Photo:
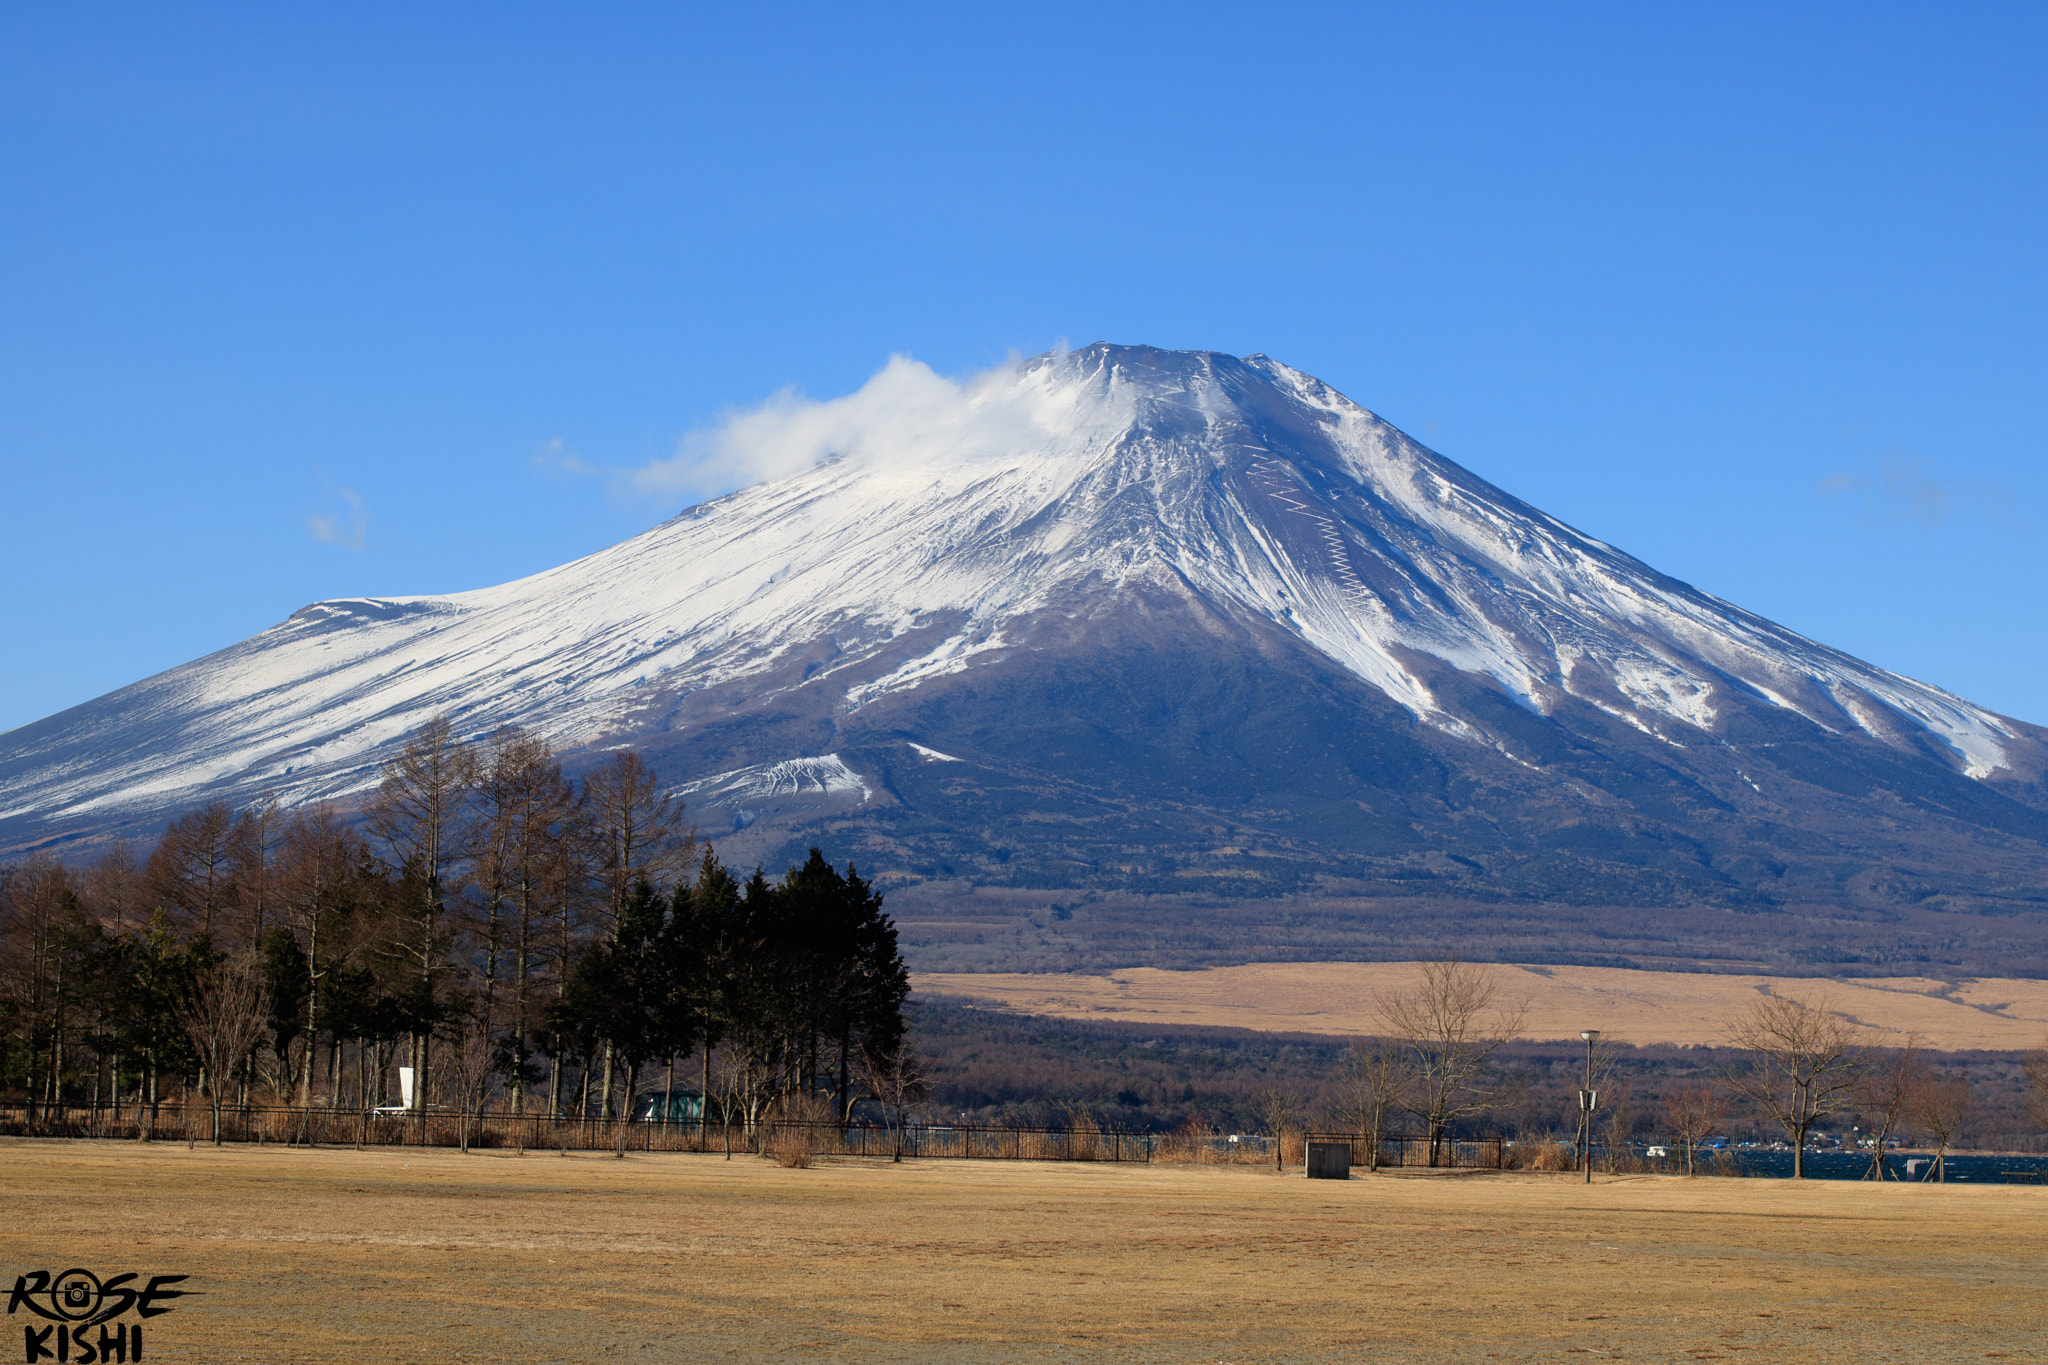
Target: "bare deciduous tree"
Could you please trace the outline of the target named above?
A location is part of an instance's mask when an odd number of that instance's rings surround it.
[[[1946,1183],[1946,1153],[1969,1111],[1972,1099],[1970,1082],[1964,1073],[1934,1073],[1919,1087],[1913,1117],[1935,1140],[1937,1152],[1928,1177],[1938,1183]]]
[[[596,847],[596,867],[606,898],[608,932],[616,934],[620,915],[635,884],[643,878],[655,884],[669,884],[681,876],[695,849],[695,833],[685,826],[683,804],[661,791],[658,777],[634,749],[620,749],[603,765],[584,778],[587,820]]]
[[[1666,1092],[1664,1103],[1665,1116],[1672,1128],[1675,1142],[1683,1149],[1688,1177],[1696,1175],[1696,1154],[1701,1144],[1726,1120],[1726,1106],[1722,1091],[1706,1082],[1693,1081],[1678,1085]]]
[[[750,1138],[756,1134],[759,1119],[774,1095],[777,1065],[753,1049],[736,1042],[728,1042],[716,1050],[711,1059],[709,1069],[725,1128],[725,1148],[727,1159],[731,1156],[732,1133],[735,1117],[739,1119],[744,1134]]]
[[[908,1042],[904,1042],[884,1056],[863,1054],[864,1081],[868,1090],[883,1107],[892,1138],[893,1161],[901,1162],[903,1134],[913,1108],[924,1100],[929,1091],[929,1079],[925,1064]]]
[[[1376,1170],[1385,1126],[1391,1113],[1401,1106],[1405,1073],[1399,1047],[1385,1038],[1353,1038],[1338,1079],[1341,1119],[1359,1135],[1368,1170]]]
[[[684,826],[683,804],[662,792],[658,777],[634,749],[621,749],[584,779],[584,813],[595,858],[595,870],[604,892],[605,934],[617,939],[628,898],[638,883],[667,884],[680,876],[695,846],[694,832]],[[617,1059],[612,1041],[604,1044],[602,1102],[609,1113]]]
[[[1870,1058],[1857,1095],[1858,1104],[1865,1117],[1873,1121],[1872,1134],[1874,1149],[1864,1179],[1883,1181],[1888,1172],[1884,1159],[1888,1142],[1917,1107],[1930,1073],[1919,1050],[1917,1035],[1909,1034],[1903,1046]]]
[[[267,790],[242,811],[229,832],[228,843],[239,928],[236,937],[240,943],[258,944],[275,913],[275,860],[285,826],[275,795]]]
[[[562,912],[562,938],[573,937],[577,810],[574,793],[545,739],[510,725],[492,735],[477,790],[479,817],[473,847],[486,1007],[493,1010],[502,994],[513,1112],[523,1113],[541,1005],[535,991],[551,957],[560,956],[566,969],[568,948],[552,954],[549,931],[555,912]]]
[[[87,875],[87,894],[109,932],[116,937],[147,922],[146,887],[142,869],[127,841],[116,841],[99,859]]]
[[[65,956],[61,948],[65,923],[78,903],[68,868],[46,853],[36,853],[0,880],[0,992],[0,1019],[10,1015],[26,1023],[29,1119],[33,1124],[38,1100],[54,1103],[60,1099],[64,1071],[65,1013],[78,984],[66,981]]]
[[[343,892],[353,874],[359,871],[365,851],[357,836],[339,821],[330,807],[323,804],[296,813],[287,824],[276,866],[276,914],[292,931],[306,957],[307,966],[304,1035],[308,1042],[296,1080],[297,1102],[302,1108],[311,1105],[315,1039],[320,1026],[327,982],[341,957],[334,942],[333,922],[349,908]]]
[[[214,1144],[221,1145],[223,1092],[233,1072],[250,1056],[265,1026],[269,1002],[260,970],[250,958],[217,962],[195,974],[194,984],[179,1013],[203,1069],[211,1109]]]
[[[1607,1153],[1609,1174],[1618,1174],[1629,1168],[1628,1144],[1633,1127],[1634,1115],[1629,1087],[1621,1081],[1609,1081],[1599,1114],[1603,1117],[1603,1139]]]
[[[448,1052],[444,1075],[445,1092],[457,1111],[460,1151],[468,1153],[476,1122],[481,1113],[486,1089],[495,1061],[493,1041],[486,1018],[471,1016],[460,1019],[460,1028]]]
[[[1508,1089],[1491,1075],[1492,1055],[1520,1033],[1527,1008],[1526,1002],[1502,1002],[1496,978],[1481,968],[1452,956],[1420,963],[1423,979],[1410,991],[1376,998],[1377,1011],[1388,1033],[1402,1044],[1408,1065],[1405,1107],[1424,1124],[1430,1141],[1430,1162],[1436,1166],[1448,1127],[1457,1120],[1490,1111],[1505,1102]]]
[[[86,875],[86,898],[109,934],[116,940],[148,923],[147,885],[142,868],[127,841],[117,841],[104,852]],[[109,1056],[110,1086],[115,1119],[119,1119],[125,1068],[135,1060],[123,1055],[123,1049],[117,1044]]]
[[[213,940],[222,928],[233,890],[231,840],[234,814],[226,801],[217,801],[172,821],[147,863],[145,874],[152,895],[180,925]]]
[[[2023,1059],[2023,1071],[2029,1083],[2029,1091],[2026,1102],[2028,1113],[2037,1132],[2048,1132],[2048,1038],[2042,1044]]]
[[[1282,1087],[1271,1087],[1262,1093],[1259,1100],[1260,1115],[1273,1138],[1276,1172],[1284,1172],[1286,1135],[1296,1128],[1299,1105],[1295,1094]]]
[[[413,979],[411,1061],[423,1095],[430,1079],[431,1046],[438,982],[451,968],[446,952],[448,903],[460,890],[454,871],[463,852],[465,811],[475,779],[474,752],[457,741],[448,718],[437,714],[411,734],[401,752],[383,763],[379,791],[365,809],[371,831],[389,847],[410,892],[387,950],[404,962]]]
[[[1786,1132],[1794,1148],[1793,1179],[1804,1178],[1803,1157],[1807,1135],[1817,1121],[1854,1103],[1866,1068],[1861,1027],[1828,1008],[1825,998],[1814,1005],[1790,996],[1766,995],[1754,1002],[1748,1011],[1724,1024],[1724,1037],[1729,1046],[1742,1050],[1744,1057],[1723,1072],[1726,1088],[1750,1101]]]

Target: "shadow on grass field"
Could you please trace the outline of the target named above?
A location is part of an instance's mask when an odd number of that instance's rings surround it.
[[[1584,1186],[1567,1176],[1385,1174],[1336,1184],[1245,1168],[833,1160],[795,1171],[752,1157],[458,1154],[7,1140],[0,1143],[0,1272],[186,1273],[198,1294],[150,1324],[149,1360],[311,1361],[824,1359],[861,1360],[1621,1360],[1886,1361],[2040,1359],[2048,1190],[1622,1177]]]

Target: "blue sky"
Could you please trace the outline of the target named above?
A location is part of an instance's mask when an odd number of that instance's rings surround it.
[[[7,6],[0,19],[0,610],[0,728],[24,723],[238,640],[323,597],[458,591],[537,571],[630,535],[677,509],[571,471],[666,460],[689,434],[787,388],[829,398],[903,352],[950,374],[1093,339],[1271,354],[1327,380],[1458,462],[1661,569],[1821,640],[2037,723],[2048,708],[2048,6],[2004,5],[1143,6],[1087,5],[880,7],[164,7]]]

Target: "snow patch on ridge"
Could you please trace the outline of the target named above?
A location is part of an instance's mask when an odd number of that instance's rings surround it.
[[[803,795],[859,794],[862,804],[872,798],[871,788],[836,753],[821,756],[796,758],[732,770],[676,787],[675,794],[694,798],[699,802],[734,803]]]
[[[1665,666],[1640,658],[1621,658],[1611,664],[1616,687],[1640,707],[1672,716],[1702,730],[1710,730],[1716,715],[1711,699],[1712,689],[1708,682],[1681,669]]]
[[[952,636],[930,651],[867,683],[848,689],[846,699],[850,707],[857,708],[889,693],[914,687],[933,678],[964,671],[974,656],[1003,647],[1002,633],[998,630],[976,639],[977,632],[965,632]]]

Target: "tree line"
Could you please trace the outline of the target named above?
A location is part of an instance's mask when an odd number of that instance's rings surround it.
[[[1827,999],[1809,1001],[1773,992],[1724,1022],[1716,1062],[1709,1073],[1665,1088],[1649,1123],[1667,1133],[1672,1155],[1694,1174],[1703,1145],[1739,1118],[1779,1132],[1792,1154],[1792,1177],[1806,1175],[1806,1154],[1819,1125],[1854,1123],[1869,1153],[1866,1179],[1897,1178],[1883,1155],[1908,1129],[1926,1138],[1935,1151],[1929,1177],[1945,1180],[1947,1155],[1972,1110],[1973,1086],[1967,1071],[1934,1067],[1916,1037],[1881,1042],[1869,1027],[1831,1008]],[[1455,1127],[1496,1127],[1499,1114],[1524,1100],[1527,1080],[1498,1063],[1502,1050],[1521,1033],[1527,1007],[1504,998],[1494,977],[1473,965],[1451,958],[1423,962],[1416,986],[1377,1000],[1383,1035],[1354,1039],[1324,1111],[1332,1122],[1355,1131],[1374,1154],[1382,1135],[1412,1123],[1430,1140],[1432,1155]],[[1581,1170],[1590,1167],[1594,1145],[1602,1144],[1614,1161],[1643,1122],[1618,1075],[1626,1044],[1610,1031],[1588,1037],[1584,1070],[1575,1075],[1578,1125],[1570,1147]],[[2048,1131],[2048,1044],[2024,1060],[2029,1120],[2037,1131]],[[1275,1133],[1295,1123],[1300,1107],[1288,1090],[1268,1090],[1262,1114]]]
[[[903,1065],[908,976],[881,896],[850,864],[842,874],[819,851],[772,882],[760,868],[743,879],[699,841],[638,753],[622,748],[576,783],[543,738],[514,726],[465,742],[439,717],[410,734],[360,811],[214,803],[175,820],[145,859],[119,844],[80,870],[40,855],[0,872],[0,1086],[35,1105],[129,1103],[155,1108],[172,1092],[202,1091],[216,1108],[258,1097],[289,1105],[369,1108],[393,1104],[397,1069],[410,1068],[414,1102],[473,1112],[493,1103],[519,1114],[624,1116],[655,1064],[666,1064],[666,1091],[681,1073],[747,1119],[792,1098],[843,1115]]]

